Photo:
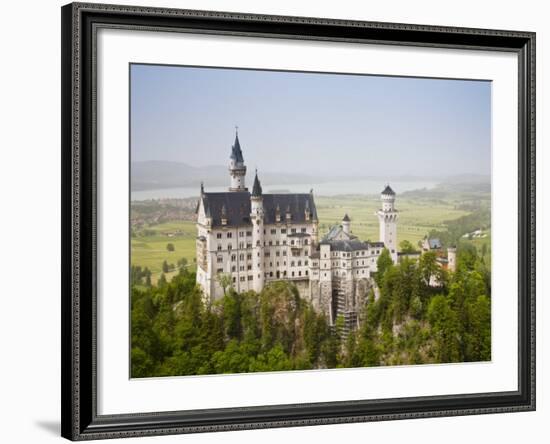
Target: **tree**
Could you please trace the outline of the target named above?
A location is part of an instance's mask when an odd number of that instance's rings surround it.
[[[377,261],[377,268],[376,283],[380,286],[384,275],[387,270],[392,267],[393,263],[388,249],[384,248]]]
[[[218,273],[215,278],[218,283],[222,289],[225,297],[227,292],[227,288],[231,286],[232,282],[232,279],[230,274],[226,273]]]
[[[459,338],[458,329],[459,331],[458,319],[456,313],[451,307],[450,301],[443,295],[439,295],[432,298],[428,307],[428,319],[432,328],[432,333],[436,346],[436,358],[438,363],[460,362]]]
[[[402,253],[409,254],[416,253],[417,251],[411,243],[407,240],[403,240],[399,245]]]
[[[167,251],[171,252],[175,251],[175,247],[173,243],[168,243],[166,246]]]
[[[164,273],[168,273],[169,271],[169,266],[166,260],[164,260],[162,264],[162,272]]]
[[[181,269],[185,269],[187,267],[188,261],[186,258],[180,258],[177,263],[179,268]]]

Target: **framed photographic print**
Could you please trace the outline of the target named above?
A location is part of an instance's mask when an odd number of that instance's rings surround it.
[[[492,30],[75,3],[62,7],[62,436],[77,440],[534,410],[535,402],[535,34],[528,32]]]

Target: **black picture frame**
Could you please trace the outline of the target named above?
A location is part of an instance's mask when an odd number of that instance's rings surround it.
[[[62,7],[62,66],[62,127],[62,329],[62,437],[77,440],[293,426],[524,411],[535,410],[535,33],[529,32],[459,28],[316,18],[276,16],[95,4],[73,3]],[[301,404],[101,416],[97,414],[96,347],[96,179],[97,175],[95,121],[95,33],[98,27],[194,32],[298,39],[514,52],[517,56],[519,68],[519,127],[518,150],[519,165],[518,298],[519,302],[518,337],[518,391],[506,392]]]

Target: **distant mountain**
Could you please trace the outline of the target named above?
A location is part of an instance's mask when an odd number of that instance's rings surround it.
[[[215,165],[200,167],[194,167],[182,162],[168,161],[136,161],[131,163],[131,191],[138,191],[189,187],[200,187],[201,180],[207,188],[212,187],[226,186],[229,181],[228,166]],[[467,174],[448,176],[435,176],[428,177],[409,175],[377,176],[371,176],[319,175],[260,171],[260,178],[265,189],[271,185],[278,186],[289,184],[316,184],[330,182],[346,182],[352,180],[377,180],[381,182],[400,182],[431,181],[449,186],[460,184],[490,184],[490,176]],[[248,184],[252,183],[254,171],[250,167],[247,172]]]
[[[207,187],[226,186],[229,180],[228,167],[216,165],[201,167],[194,167],[181,162],[167,161],[137,161],[131,163],[131,190],[136,191],[188,187],[199,187],[202,181]],[[267,184],[271,183],[282,184],[323,182],[326,178],[315,177],[303,174],[293,174],[266,172],[261,172],[261,182]],[[254,171],[249,168],[247,173],[248,183],[252,182]]]

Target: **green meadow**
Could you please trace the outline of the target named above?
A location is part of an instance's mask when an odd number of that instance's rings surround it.
[[[143,235],[143,230],[137,232],[135,237],[131,238],[131,264],[137,266],[146,267],[151,270],[153,284],[158,279],[162,271],[162,264],[165,260],[170,264],[176,265],[178,261],[183,258],[187,259],[189,268],[194,269],[196,227],[194,221],[174,221],[165,223],[147,226],[147,230],[151,230],[155,233],[151,235]],[[170,243],[174,245],[174,251],[168,251],[167,246]],[[167,278],[170,278],[172,273],[166,273]],[[178,230],[181,231],[177,234],[173,234]]]
[[[151,269],[153,283],[157,281],[162,271],[162,264],[165,260],[170,264],[175,264],[182,258],[186,259],[191,270],[195,269],[195,241],[196,233],[195,222],[191,220],[182,220],[149,225],[137,231],[131,241],[131,264]],[[445,222],[471,213],[458,208],[459,199],[425,199],[401,197],[396,200],[396,207],[399,211],[398,242],[407,240],[415,246],[431,229],[445,230]],[[346,212],[352,220],[351,231],[361,239],[374,241],[378,240],[378,221],[375,215],[380,203],[377,196],[346,195],[333,197],[315,196],[321,237],[334,225],[339,223]],[[174,245],[174,251],[168,251],[167,246],[170,243]],[[166,274],[168,280],[174,272]],[[486,243],[480,240],[477,244]]]
[[[335,197],[316,197],[316,203],[320,226],[321,235],[325,233],[334,225],[340,223],[343,217],[347,213],[351,219],[351,231],[362,240],[378,241],[379,225],[375,212],[380,208],[380,202],[378,196],[337,196]],[[451,201],[419,199],[397,198],[395,207],[399,210],[398,233],[398,243],[406,239],[415,246],[432,229],[445,230],[444,221],[456,219],[470,213],[466,211],[455,209],[455,202]]]

